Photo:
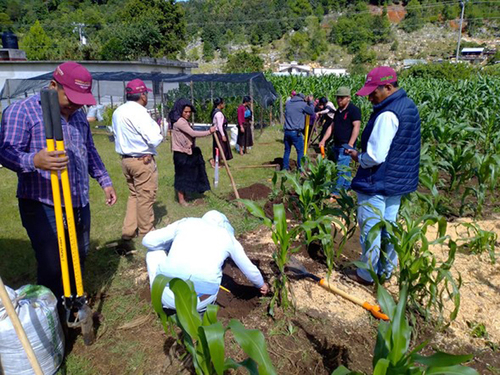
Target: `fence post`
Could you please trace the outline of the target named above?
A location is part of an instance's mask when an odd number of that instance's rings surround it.
[[[5,82],[6,93],[8,105],[12,104],[11,103],[10,96],[10,85],[9,80],[8,78]]]
[[[252,79],[254,78],[250,78],[249,83],[249,89],[251,101],[250,105],[251,107],[251,116],[252,114],[251,122],[252,140],[252,144],[254,141],[254,137],[255,139],[254,132],[254,128],[255,130],[254,123],[254,108],[253,103],[254,99],[253,90]]]
[[[100,82],[101,81],[97,80],[97,87],[98,101],[99,106],[101,103],[100,88]]]
[[[194,96],[193,81],[190,81],[191,100],[191,104],[193,105],[194,108]],[[194,115],[194,111],[192,111],[191,122],[192,120],[192,124],[194,127],[194,120],[195,122]]]

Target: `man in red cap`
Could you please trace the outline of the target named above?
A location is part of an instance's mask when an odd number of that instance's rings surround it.
[[[58,66],[54,72],[49,88],[58,92],[64,141],[66,151],[47,151],[41,103],[39,94],[13,104],[6,109],[3,115],[0,133],[0,162],[6,167],[16,172],[18,176],[18,184],[17,195],[21,219],[29,237],[36,256],[38,267],[37,277],[38,284],[46,286],[52,290],[58,299],[63,294],[53,199],[49,172],[68,169],[73,203],[78,244],[82,268],[90,243],[89,175],[98,181],[104,191],[106,204],[110,206],[116,202],[116,195],[109,175],[94,145],[92,136],[85,114],[79,110],[83,105],[92,105],[96,103],[91,93],[92,77],[86,68],[74,62],[67,62]]]
[[[364,86],[356,94],[360,96],[368,96],[368,100],[373,104],[373,113],[362,134],[361,141],[361,153],[354,150],[345,151],[360,165],[350,187],[358,193],[358,220],[360,227],[360,239],[362,250],[361,260],[366,266],[346,273],[348,277],[364,285],[374,284],[373,276],[376,275],[382,282],[390,278],[397,263],[398,257],[393,245],[382,239],[387,239],[389,235],[385,228],[379,230],[378,236],[370,243],[366,243],[368,232],[383,219],[387,222],[395,223],[402,196],[416,190],[418,185],[420,157],[420,117],[416,105],[398,85],[396,72],[390,67],[380,66],[369,72]]]
[[[112,122],[115,139],[115,150],[121,157],[122,169],[126,179],[129,190],[129,195],[126,213],[122,229],[122,240],[130,240],[138,235],[143,236],[154,228],[154,213],[153,208],[158,187],[158,175],[156,163],[154,157],[157,153],[156,149],[163,140],[158,124],[152,119],[146,108],[148,101],[148,94],[150,90],[141,79],[134,79],[126,85],[126,97],[127,101],[113,112]]]

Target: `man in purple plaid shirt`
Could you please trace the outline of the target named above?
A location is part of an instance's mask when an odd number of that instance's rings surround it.
[[[61,151],[47,151],[41,103],[39,94],[15,103],[7,108],[3,114],[0,132],[0,163],[18,174],[18,184],[17,195],[21,219],[31,241],[37,261],[37,273],[38,283],[51,289],[58,299],[63,295],[60,263],[50,176],[51,169],[58,171],[68,168],[79,250],[82,267],[89,248],[90,234],[89,175],[98,181],[104,191],[107,205],[112,206],[116,201],[116,195],[109,175],[94,145],[89,125],[83,112],[78,110],[84,105],[92,105],[96,103],[91,91],[92,77],[86,68],[74,62],[66,62],[56,68],[49,89],[57,90],[61,112],[61,118],[66,154]],[[72,257],[68,251],[68,258]],[[72,263],[69,259],[70,268]]]

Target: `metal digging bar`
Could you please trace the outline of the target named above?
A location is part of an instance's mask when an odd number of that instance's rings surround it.
[[[74,278],[76,287],[76,296],[72,294],[71,290],[64,223],[61,198],[59,176],[57,171],[50,171],[59,250],[64,294],[63,299],[63,304],[66,310],[66,320],[69,328],[81,328],[85,345],[90,345],[96,340],[93,327],[92,312],[88,304],[87,297],[84,292],[78,247],[68,170],[66,168],[60,172],[66,216],[67,227],[73,265]],[[48,151],[65,151],[62,128],[60,110],[57,91],[44,88],[41,92],[41,101]]]

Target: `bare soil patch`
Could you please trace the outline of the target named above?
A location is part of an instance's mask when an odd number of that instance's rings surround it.
[[[267,186],[261,183],[256,183],[244,188],[238,189],[238,193],[241,199],[245,199],[256,200],[267,199],[272,190]],[[235,198],[234,192],[229,195],[229,200],[234,200]]]

